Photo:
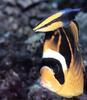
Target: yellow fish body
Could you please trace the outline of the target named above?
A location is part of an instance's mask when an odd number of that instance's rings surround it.
[[[75,96],[81,95],[83,93],[84,87],[84,82],[83,67],[83,63],[78,46],[78,28],[76,22],[70,19],[70,20],[67,19],[66,23],[64,19],[65,18],[66,18],[68,14],[72,14],[73,12],[77,12],[77,8],[76,10],[71,10],[67,12],[69,13],[65,12],[60,12],[53,15],[49,17],[35,28],[33,29],[37,32],[45,32],[46,36],[45,37],[43,48],[42,66],[42,67],[40,70],[40,75],[41,73],[40,80],[40,84],[50,90],[61,96],[69,98]]]

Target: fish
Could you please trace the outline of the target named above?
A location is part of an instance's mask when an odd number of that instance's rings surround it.
[[[82,95],[84,91],[84,66],[82,58],[78,44],[79,44],[78,34],[79,32],[79,27],[76,21],[73,19],[74,17],[67,18],[70,16],[77,13],[80,10],[78,9],[66,9],[68,10],[63,10],[56,13],[49,17],[44,21],[34,28],[34,31],[37,32],[43,32],[45,35],[43,46],[43,50],[41,66],[40,71],[40,82],[41,86],[45,87],[46,88],[60,96],[68,98],[73,98],[71,97]]]

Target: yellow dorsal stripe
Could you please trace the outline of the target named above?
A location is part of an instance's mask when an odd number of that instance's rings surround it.
[[[53,31],[63,26],[63,23],[60,21],[56,22],[55,22],[50,25],[47,26],[36,30],[36,32],[46,32]]]
[[[57,12],[59,13],[54,14],[46,19],[41,23],[32,30],[37,30],[50,22],[59,17],[64,13],[60,12]]]

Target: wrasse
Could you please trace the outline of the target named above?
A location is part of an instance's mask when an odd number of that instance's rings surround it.
[[[84,76],[83,71],[84,67],[82,59],[78,45],[78,35],[79,29],[77,24],[76,21],[73,20],[73,16],[71,16],[75,14],[80,10],[78,9],[66,9],[68,10],[63,10],[49,17],[35,28],[33,29],[37,32],[43,32],[45,33],[45,37],[43,47],[43,51],[42,62],[40,72],[40,84],[44,87],[52,91],[61,96],[69,98],[83,94],[84,88]]]

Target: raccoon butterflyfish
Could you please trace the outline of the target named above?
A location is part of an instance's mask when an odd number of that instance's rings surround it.
[[[84,79],[83,70],[84,68],[82,59],[78,45],[78,33],[79,31],[77,23],[73,19],[69,18],[67,18],[71,16],[79,11],[79,9],[71,9],[67,10],[64,10],[57,13],[49,17],[35,28],[33,29],[37,32],[43,32],[45,33],[45,37],[43,47],[43,51],[41,67],[40,72],[40,84],[44,87],[52,91],[61,96],[69,98],[83,94],[84,86]]]

